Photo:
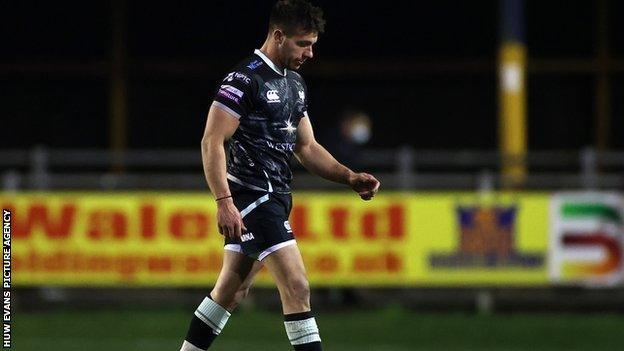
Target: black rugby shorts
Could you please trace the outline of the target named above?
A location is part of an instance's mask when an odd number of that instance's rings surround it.
[[[250,190],[230,181],[228,181],[235,206],[240,212],[247,230],[242,233],[240,240],[225,237],[225,249],[242,253],[259,261],[263,259],[271,253],[285,246],[296,244],[295,239],[288,220],[292,205],[292,194],[281,194]]]

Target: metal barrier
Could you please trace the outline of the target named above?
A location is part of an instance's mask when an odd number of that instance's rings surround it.
[[[196,190],[206,189],[201,163],[200,150],[132,150],[121,153],[103,150],[65,149],[52,149],[41,145],[28,150],[0,150],[0,173],[2,188],[6,191],[29,190],[111,190],[115,189]],[[499,170],[505,157],[495,151],[462,151],[416,150],[408,146],[397,149],[373,149],[363,150],[358,159],[356,168],[374,173],[383,183],[384,189],[405,190],[452,189],[457,190],[493,190],[501,188],[506,180]],[[525,162],[528,173],[521,189],[532,190],[583,189],[624,189],[624,151],[601,152],[589,148],[579,151],[532,151],[523,159],[511,157],[512,162]],[[337,189],[341,186],[309,174],[297,163],[293,163],[294,178],[292,186],[296,189]]]

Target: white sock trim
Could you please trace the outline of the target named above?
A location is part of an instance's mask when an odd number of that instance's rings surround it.
[[[225,326],[228,320],[231,315],[231,313],[226,310],[207,296],[198,307],[194,314],[211,328],[212,328],[217,335],[221,333],[222,330]]]
[[[284,321],[286,332],[290,341],[291,345],[297,345],[320,341],[321,341],[319,331],[314,317],[307,319],[295,321]]]
[[[180,350],[181,351],[206,351],[197,347],[191,343],[185,340],[184,341]]]

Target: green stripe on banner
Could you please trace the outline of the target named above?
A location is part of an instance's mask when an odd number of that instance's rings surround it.
[[[611,206],[599,204],[564,204],[562,208],[562,213],[563,217],[569,218],[578,217],[600,217],[606,219],[612,220],[621,224],[622,220],[617,208]]]

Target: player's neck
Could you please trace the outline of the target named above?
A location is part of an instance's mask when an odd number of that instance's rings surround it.
[[[283,71],[284,70],[284,66],[280,59],[279,58],[278,51],[276,47],[267,41],[266,41],[260,49],[261,52],[270,60],[281,70]]]

